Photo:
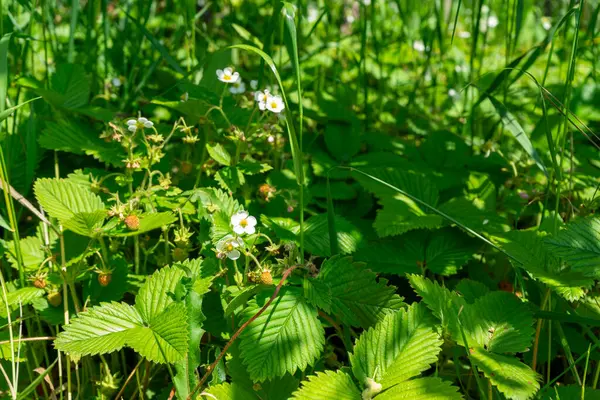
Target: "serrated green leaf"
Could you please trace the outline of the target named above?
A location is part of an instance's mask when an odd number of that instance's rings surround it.
[[[109,163],[115,166],[123,166],[120,144],[112,142],[108,143],[99,138],[99,136],[89,129],[73,121],[59,120],[57,121],[48,121],[45,126],[38,140],[41,147],[50,150],[56,150],[83,155],[83,154],[91,156],[103,162]]]
[[[318,256],[331,256],[330,240],[327,217],[326,213],[310,217],[304,224],[304,239],[305,249],[312,254]],[[356,250],[362,239],[362,234],[359,229],[341,217],[335,215],[335,224],[337,232],[337,238],[339,245],[339,249],[342,254],[348,254],[352,253]],[[293,231],[299,235],[299,226]]]
[[[472,304],[465,306],[461,319],[466,334],[470,337],[469,346],[478,346],[497,353],[516,353],[526,351],[533,341],[533,315],[528,306],[513,294],[501,291],[487,293]]]
[[[314,375],[309,376],[306,381],[302,381],[302,387],[292,395],[292,399],[303,400],[360,400],[361,396],[360,392],[354,383],[350,375],[340,370],[336,371],[332,371],[318,372]]]
[[[539,381],[542,378],[533,370],[513,357],[488,352],[483,349],[476,348],[470,351],[470,358],[474,363],[485,375],[507,398],[515,400],[524,400],[532,398],[540,388]]]
[[[37,199],[40,204],[48,213],[52,217],[58,219],[61,224],[79,234],[86,236],[90,236],[94,234],[96,229],[99,228],[103,220],[103,216],[99,215],[106,209],[100,197],[92,193],[90,189],[67,180],[63,179],[49,179],[45,178],[37,180],[34,186],[34,191]],[[95,225],[90,228],[87,224],[94,221]]]
[[[572,301],[578,300],[585,295],[587,289],[591,288],[594,282],[593,278],[587,276],[580,270],[576,270],[552,255],[552,250],[547,248],[548,244],[544,242],[543,235],[538,232],[530,231],[512,231],[504,234],[503,239],[502,248],[515,257],[521,262],[513,262],[516,266],[524,269],[534,278],[546,284],[567,300]]]
[[[250,323],[241,335],[240,347],[242,359],[247,368],[251,378],[255,381],[263,381],[270,378],[280,377],[287,373],[294,374],[297,369],[303,370],[309,365],[314,365],[317,358],[322,351],[325,342],[324,331],[317,317],[317,311],[308,304],[301,295],[300,291],[294,288],[283,288],[278,296],[260,316]],[[253,302],[244,312],[246,321],[263,306]]]
[[[174,293],[176,286],[185,275],[185,271],[175,266],[167,266],[153,273],[146,281],[139,291],[136,300],[136,308],[145,321],[153,321],[156,316],[160,314],[175,301],[170,294]]]
[[[244,175],[241,170],[234,166],[235,167],[225,167],[221,169],[216,173],[215,178],[216,180],[223,189],[233,193],[238,189],[246,183]]]
[[[211,158],[218,162],[220,164],[224,166],[231,166],[231,156],[227,150],[220,144],[216,143],[213,145],[207,143],[206,148]]]
[[[23,264],[23,268],[27,271],[36,271],[47,257],[48,256],[43,249],[45,247],[41,239],[36,236],[30,236],[19,240]],[[19,265],[15,257],[14,240],[7,243],[6,248],[7,252],[6,254],[7,258],[13,267],[18,269]]]
[[[465,300],[447,289],[440,286],[437,282],[433,282],[421,276],[415,275],[408,275],[409,281],[415,291],[423,300],[427,306],[440,321],[443,331],[451,335],[455,340],[459,340],[460,336],[460,331],[458,317],[460,311],[466,304]]]
[[[544,242],[551,253],[555,256],[561,258],[572,267],[590,277],[599,277],[600,273],[597,267],[600,263],[600,218],[596,216],[592,216],[584,219],[580,219],[570,223],[555,236],[547,238]]]
[[[60,103],[52,105],[72,109],[87,105],[90,92],[90,84],[85,72],[83,65],[79,64],[62,64],[57,67],[56,73],[52,77],[52,90],[56,93],[60,95]]]
[[[119,350],[124,347],[131,336],[136,330],[144,328],[144,322],[138,311],[133,307],[123,303],[103,303],[99,306],[92,307],[85,311],[78,314],[76,318],[72,319],[70,324],[64,326],[64,331],[59,333],[54,343],[58,350],[79,356],[101,354],[108,353]]]
[[[389,197],[382,200],[383,208],[378,211],[373,225],[379,237],[383,237],[396,235],[400,235],[406,232],[417,229],[434,229],[442,226],[443,220],[441,216],[433,214],[429,214],[422,210],[416,203],[402,195],[399,194],[395,197]]]
[[[127,344],[149,360],[154,362],[163,363],[167,362],[172,363],[182,360],[185,356],[188,350],[189,332],[185,306],[180,303],[172,303],[160,313],[155,315],[146,327],[134,329],[130,336],[127,340]]]
[[[34,299],[41,297],[45,294],[44,290],[33,287],[25,287],[7,293],[7,297],[8,307],[15,308],[19,306],[19,304],[24,305],[30,304]],[[0,316],[6,319],[6,306],[4,302],[4,296],[0,295]]]
[[[400,385],[395,386],[377,396],[376,399],[381,400],[456,400],[463,399],[463,396],[458,392],[458,388],[454,386],[450,383],[439,378],[428,377],[411,380]]]
[[[485,295],[490,292],[489,288],[482,283],[468,279],[462,279],[455,288],[455,291],[460,294],[467,303],[471,304],[481,297]]]
[[[307,279],[309,278],[303,280],[304,295],[308,302],[309,302],[316,307],[321,309],[327,313],[331,312],[332,297],[331,288],[327,283],[322,280],[316,279]]]
[[[367,328],[383,318],[387,314],[403,306],[402,298],[395,294],[395,287],[386,285],[387,281],[380,279],[378,283],[376,274],[369,270],[362,264],[353,262],[351,257],[346,257],[337,255],[327,260],[322,264],[318,279],[329,287],[331,299],[331,312],[347,324]]]
[[[364,382],[367,378],[371,378],[382,385],[384,390],[406,381],[411,378],[430,368],[430,365],[436,362],[443,342],[438,333],[434,332],[435,320],[425,306],[415,303],[406,310],[402,309],[395,313],[387,315],[376,325],[361,335],[355,345],[353,353],[350,358],[354,375],[360,382]]]
[[[234,382],[230,383],[225,382],[221,384],[209,387],[205,392],[211,395],[215,398],[219,400],[256,400],[256,396],[251,390],[240,385]]]
[[[129,230],[125,225],[121,224],[116,228],[104,231],[105,236],[120,237],[125,237],[138,235],[169,225],[177,220],[177,218],[174,213],[167,211],[168,212],[163,212],[139,215],[139,228],[135,230]]]

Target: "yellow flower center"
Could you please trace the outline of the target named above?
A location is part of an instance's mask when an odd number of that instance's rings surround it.
[[[231,80],[231,76],[229,75],[225,75],[224,74],[223,79],[227,81]]]
[[[245,219],[244,219],[240,221],[240,226],[242,227],[246,227],[248,225],[248,221]]]
[[[272,102],[271,104],[271,108],[275,109],[277,108],[277,104],[276,102]]]
[[[234,248],[232,244],[231,243],[226,246],[226,250],[229,252],[233,251]]]

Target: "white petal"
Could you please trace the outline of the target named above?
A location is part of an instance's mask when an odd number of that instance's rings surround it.
[[[219,69],[216,70],[216,75],[217,75],[219,79],[223,77],[224,73],[223,70]]]
[[[134,125],[138,122],[136,120],[132,119],[131,119],[127,121],[127,125]]]
[[[254,90],[258,89],[257,88],[258,82],[257,80],[251,80],[250,83],[251,88]]]
[[[237,250],[232,250],[232,251],[227,253],[227,257],[232,260],[236,260],[240,257],[241,253]]]
[[[252,226],[252,227],[256,226],[257,222],[256,218],[252,216],[250,216],[246,219],[248,226]]]
[[[237,94],[238,91],[236,87],[232,86],[229,88],[229,92],[233,94]]]
[[[128,130],[132,132],[136,132],[137,128],[135,125],[130,125],[129,127],[128,125]]]
[[[250,234],[254,234],[256,230],[254,226],[247,225],[245,229],[245,233]]]
[[[148,122],[148,119],[144,117],[140,117],[139,119],[138,117],[138,122],[143,124],[144,123]]]
[[[245,233],[245,229],[239,225],[234,225],[233,230],[235,233],[241,235]]]
[[[236,82],[239,80],[240,76],[238,72],[234,72],[232,75],[232,77],[231,81],[235,83]]]
[[[266,103],[262,101],[260,101],[259,104],[259,108],[262,112],[263,111],[266,109]]]
[[[224,74],[229,75],[231,75],[233,71],[232,72],[232,68],[228,67],[227,68],[223,68],[225,69],[223,70]]]
[[[154,122],[148,121],[144,123],[144,127],[147,128],[149,128],[153,127],[154,124],[152,123]]]
[[[245,243],[244,242],[242,238],[239,237],[234,240],[236,243],[237,241],[237,247],[243,246],[241,247],[243,247]]]
[[[242,211],[238,212],[231,217],[231,224],[234,225],[239,225],[242,220],[248,217],[248,213],[245,211]]]

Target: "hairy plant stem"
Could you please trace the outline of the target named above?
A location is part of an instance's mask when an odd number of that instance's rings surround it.
[[[537,365],[537,359],[539,344],[540,335],[543,321],[540,317],[537,322],[536,329],[535,338],[533,346],[532,364],[532,368],[535,372]],[[541,310],[544,310],[545,307],[550,295],[550,288],[548,288],[545,293],[544,297],[542,301]]]
[[[224,356],[229,348],[233,343],[247,327],[251,323],[263,313],[275,299],[278,295],[281,288],[289,276],[296,268],[301,265],[297,264],[285,270],[280,281],[271,297],[259,311],[238,328],[231,338],[225,345],[220,353],[210,366],[207,368],[205,373],[199,382],[186,399],[191,400],[196,392],[202,387],[217,365]]]

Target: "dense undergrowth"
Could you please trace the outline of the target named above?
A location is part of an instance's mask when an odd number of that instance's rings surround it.
[[[0,347],[1,397],[15,399],[349,399],[600,399],[600,306],[596,279],[600,278],[599,160],[598,1],[348,1],[122,1],[0,1],[0,180],[3,196],[0,206]]]

